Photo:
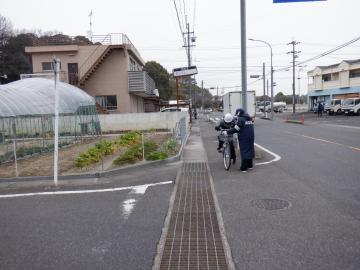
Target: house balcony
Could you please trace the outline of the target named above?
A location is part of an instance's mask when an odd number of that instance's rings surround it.
[[[145,98],[158,98],[158,92],[157,94],[155,83],[153,79],[149,76],[147,72],[143,71],[128,71],[128,81],[129,93],[132,94]]]

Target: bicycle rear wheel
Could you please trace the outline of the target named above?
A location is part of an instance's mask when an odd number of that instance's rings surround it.
[[[229,169],[231,165],[231,158],[230,145],[228,144],[226,144],[225,148],[224,146],[223,154],[223,158],[224,166],[226,170],[230,170]]]

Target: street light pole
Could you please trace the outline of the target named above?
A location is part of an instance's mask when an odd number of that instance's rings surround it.
[[[297,77],[298,81],[298,103],[300,106],[300,100],[301,102],[300,96],[301,92],[300,85],[300,79],[301,81],[300,72],[305,69],[303,68],[307,66],[306,65],[304,66],[298,66],[300,67],[298,71],[298,79]]]
[[[273,65],[273,53],[271,44],[265,41],[261,40],[253,39],[248,39],[251,41],[255,41],[263,43],[269,46],[271,55],[270,61],[271,75],[270,83],[271,93],[271,119],[272,121],[274,116],[273,107],[274,97],[273,88],[274,84],[273,79],[273,72],[274,74]]]

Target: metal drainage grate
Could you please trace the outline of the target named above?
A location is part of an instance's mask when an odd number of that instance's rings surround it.
[[[250,205],[261,209],[270,210],[277,210],[286,209],[290,207],[291,205],[289,201],[278,199],[257,199],[259,200],[254,200],[250,202]]]
[[[160,269],[172,270],[177,269],[227,269],[226,259],[223,247],[212,194],[211,190],[210,181],[205,162],[190,162],[183,164],[180,175],[172,213],[160,265]]]

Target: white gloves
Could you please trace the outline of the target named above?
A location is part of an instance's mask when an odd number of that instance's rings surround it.
[[[227,131],[222,131],[222,134],[226,136],[227,136]]]

